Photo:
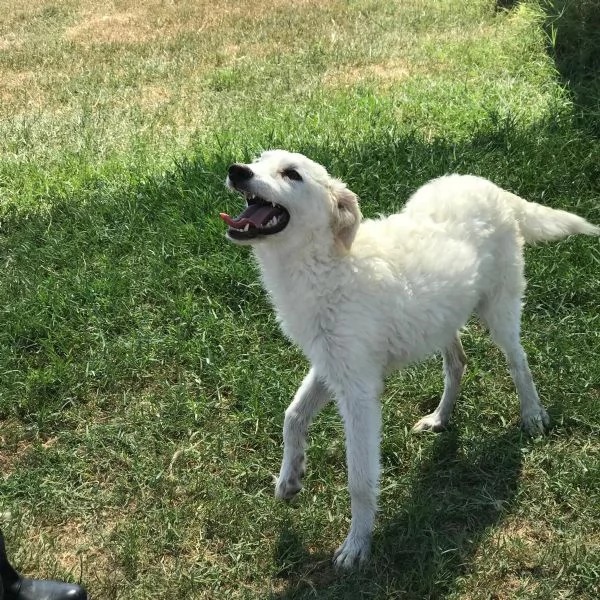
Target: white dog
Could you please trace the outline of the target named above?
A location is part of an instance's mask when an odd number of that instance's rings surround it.
[[[518,393],[523,428],[532,435],[543,434],[550,420],[538,397],[520,340],[521,301],[525,286],[522,249],[524,242],[554,240],[576,233],[599,235],[600,229],[571,213],[528,202],[480,177],[451,175],[431,181],[417,191],[399,214],[362,222],[357,196],[319,165],[302,155],[273,149],[251,164],[234,164],[229,168],[227,185],[245,196],[248,207],[236,218],[220,214],[229,227],[226,237],[238,244],[251,244],[283,331],[301,347],[312,366],[285,413],[283,462],[276,486],[276,497],[288,500],[300,491],[304,469],[307,426],[333,395],[344,421],[352,520],[349,535],[333,556],[336,566],[347,567],[364,562],[368,556],[377,503],[381,419],[379,399],[387,372],[441,350],[446,384],[438,408],[415,425],[416,430],[439,430],[447,426],[466,363],[458,332],[473,312],[478,314],[505,355]]]

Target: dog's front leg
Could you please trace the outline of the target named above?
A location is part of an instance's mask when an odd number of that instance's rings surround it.
[[[380,386],[361,385],[344,391],[339,398],[339,409],[344,421],[346,440],[346,450],[348,470],[348,481],[351,500],[351,527],[346,539],[334,554],[334,563],[337,567],[350,568],[357,564],[364,564],[369,556],[374,521],[377,508],[377,500],[380,469],[380,453],[381,411],[379,402]]]
[[[301,481],[305,471],[305,458],[306,438],[308,427],[314,418],[331,397],[328,390],[312,368],[304,379],[295,396],[285,413],[283,433],[284,451],[280,473],[277,481],[275,493],[277,498],[288,500],[295,496],[302,488]]]

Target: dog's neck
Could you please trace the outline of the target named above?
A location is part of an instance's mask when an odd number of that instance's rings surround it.
[[[263,284],[268,293],[286,334],[302,347],[306,354],[310,354],[309,347],[316,338],[322,339],[332,325],[332,308],[340,292],[339,288],[345,281],[345,277],[339,275],[348,265],[347,257],[340,256],[333,242],[329,248],[316,245],[307,245],[301,249],[276,251],[273,247],[257,245],[253,250],[260,268]],[[336,277],[332,276],[335,269]]]
[[[256,245],[253,249],[255,257],[265,280],[274,279],[273,283],[286,282],[291,283],[296,280],[303,281],[307,279],[324,284],[329,277],[330,271],[339,267],[339,262],[343,259],[343,255],[333,240],[328,244],[308,237],[303,245],[291,246],[282,244],[274,245]],[[266,289],[272,289],[269,284]]]

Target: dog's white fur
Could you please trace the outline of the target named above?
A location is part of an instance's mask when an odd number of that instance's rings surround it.
[[[440,430],[448,423],[466,363],[458,332],[473,312],[477,313],[506,357],[519,396],[523,428],[531,434],[542,434],[549,423],[548,414],[540,403],[520,340],[521,301],[525,286],[522,249],[524,242],[558,239],[574,233],[599,234],[600,229],[573,214],[526,201],[479,177],[450,175],[432,181],[417,190],[400,213],[384,218],[362,221],[357,198],[341,181],[331,178],[324,168],[302,155],[274,149],[247,166],[254,173],[244,189],[285,207],[290,215],[289,225],[279,233],[242,242],[252,244],[264,282],[285,333],[301,347],[312,366],[285,414],[283,459],[275,496],[287,500],[299,492],[304,471],[307,428],[320,409],[334,396],[344,421],[352,518],[349,534],[334,556],[337,566],[348,567],[367,559],[377,503],[381,418],[379,401],[385,373],[441,350],[445,376],[445,388],[437,409],[414,425],[416,430]],[[282,174],[285,169],[294,167],[303,181],[290,180]]]

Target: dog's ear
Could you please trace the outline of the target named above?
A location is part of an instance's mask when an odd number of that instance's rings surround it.
[[[353,242],[362,218],[357,195],[347,188],[342,182],[336,181],[333,191],[333,213],[332,226],[336,245],[343,253],[347,253],[350,249]]]

